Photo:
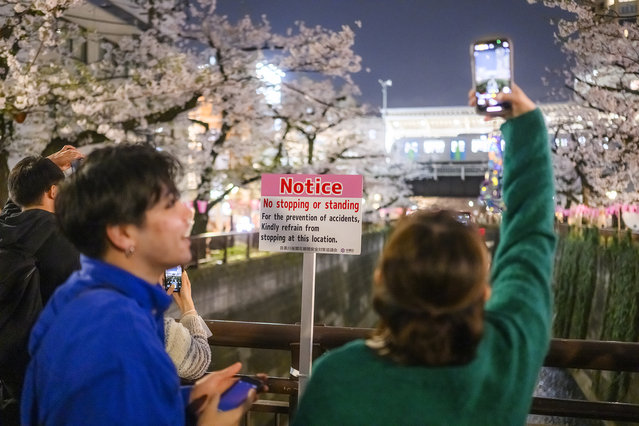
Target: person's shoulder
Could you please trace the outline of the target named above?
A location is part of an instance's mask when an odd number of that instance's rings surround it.
[[[49,211],[43,209],[37,208],[33,208],[21,212],[20,215],[26,219],[24,220],[35,221],[42,225],[51,226],[57,227],[57,223],[55,214]]]
[[[146,331],[150,323],[149,314],[145,312],[135,300],[115,290],[107,288],[96,288],[87,290],[81,293],[69,303],[65,310],[63,321],[75,323],[77,327],[99,329],[101,334],[112,334],[114,338],[119,340],[141,329]]]
[[[318,368],[323,369],[343,368],[344,365],[357,364],[370,357],[373,355],[372,351],[367,347],[365,341],[361,339],[358,339],[347,343],[337,348],[331,350],[322,355],[318,360],[314,369]]]
[[[165,315],[163,319],[164,328],[165,332],[165,340],[169,340],[175,337],[178,333],[183,332],[190,333],[184,326],[174,319],[170,317]]]

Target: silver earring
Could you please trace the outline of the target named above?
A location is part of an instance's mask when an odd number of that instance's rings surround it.
[[[135,252],[135,246],[129,246],[125,251],[125,257],[130,258]]]

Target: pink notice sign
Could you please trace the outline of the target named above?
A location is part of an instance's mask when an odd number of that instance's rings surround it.
[[[313,252],[337,254],[360,254],[361,248],[362,198],[363,180],[361,175],[316,175],[294,174],[264,174],[261,181],[260,224],[260,250],[271,251]]]
[[[289,196],[306,197],[361,198],[363,189],[363,179],[361,175],[318,175],[296,174],[263,174],[261,182],[261,196]]]

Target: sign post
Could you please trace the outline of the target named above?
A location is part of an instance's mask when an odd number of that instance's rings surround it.
[[[299,252],[304,253],[303,262],[299,370],[299,397],[301,397],[311,372],[313,340],[316,253],[352,255],[358,255],[361,251],[362,198],[363,180],[361,175],[315,175],[293,174],[264,174],[261,181],[260,234],[259,249],[266,251]]]
[[[299,368],[298,402],[305,388],[311,372],[313,343],[314,307],[315,284],[316,253],[304,253],[303,258],[303,270],[300,331]]]

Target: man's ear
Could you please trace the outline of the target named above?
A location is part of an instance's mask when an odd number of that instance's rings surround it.
[[[53,184],[45,193],[44,195],[52,200],[55,200],[59,192],[59,188],[57,184]]]
[[[49,189],[44,192],[37,207],[53,213],[55,210],[55,199],[59,191],[58,185],[54,184],[49,187]]]
[[[107,239],[115,249],[124,252],[130,247],[135,246],[135,241],[133,237],[131,226],[133,226],[129,224],[121,224],[117,225],[106,225],[106,233]]]

